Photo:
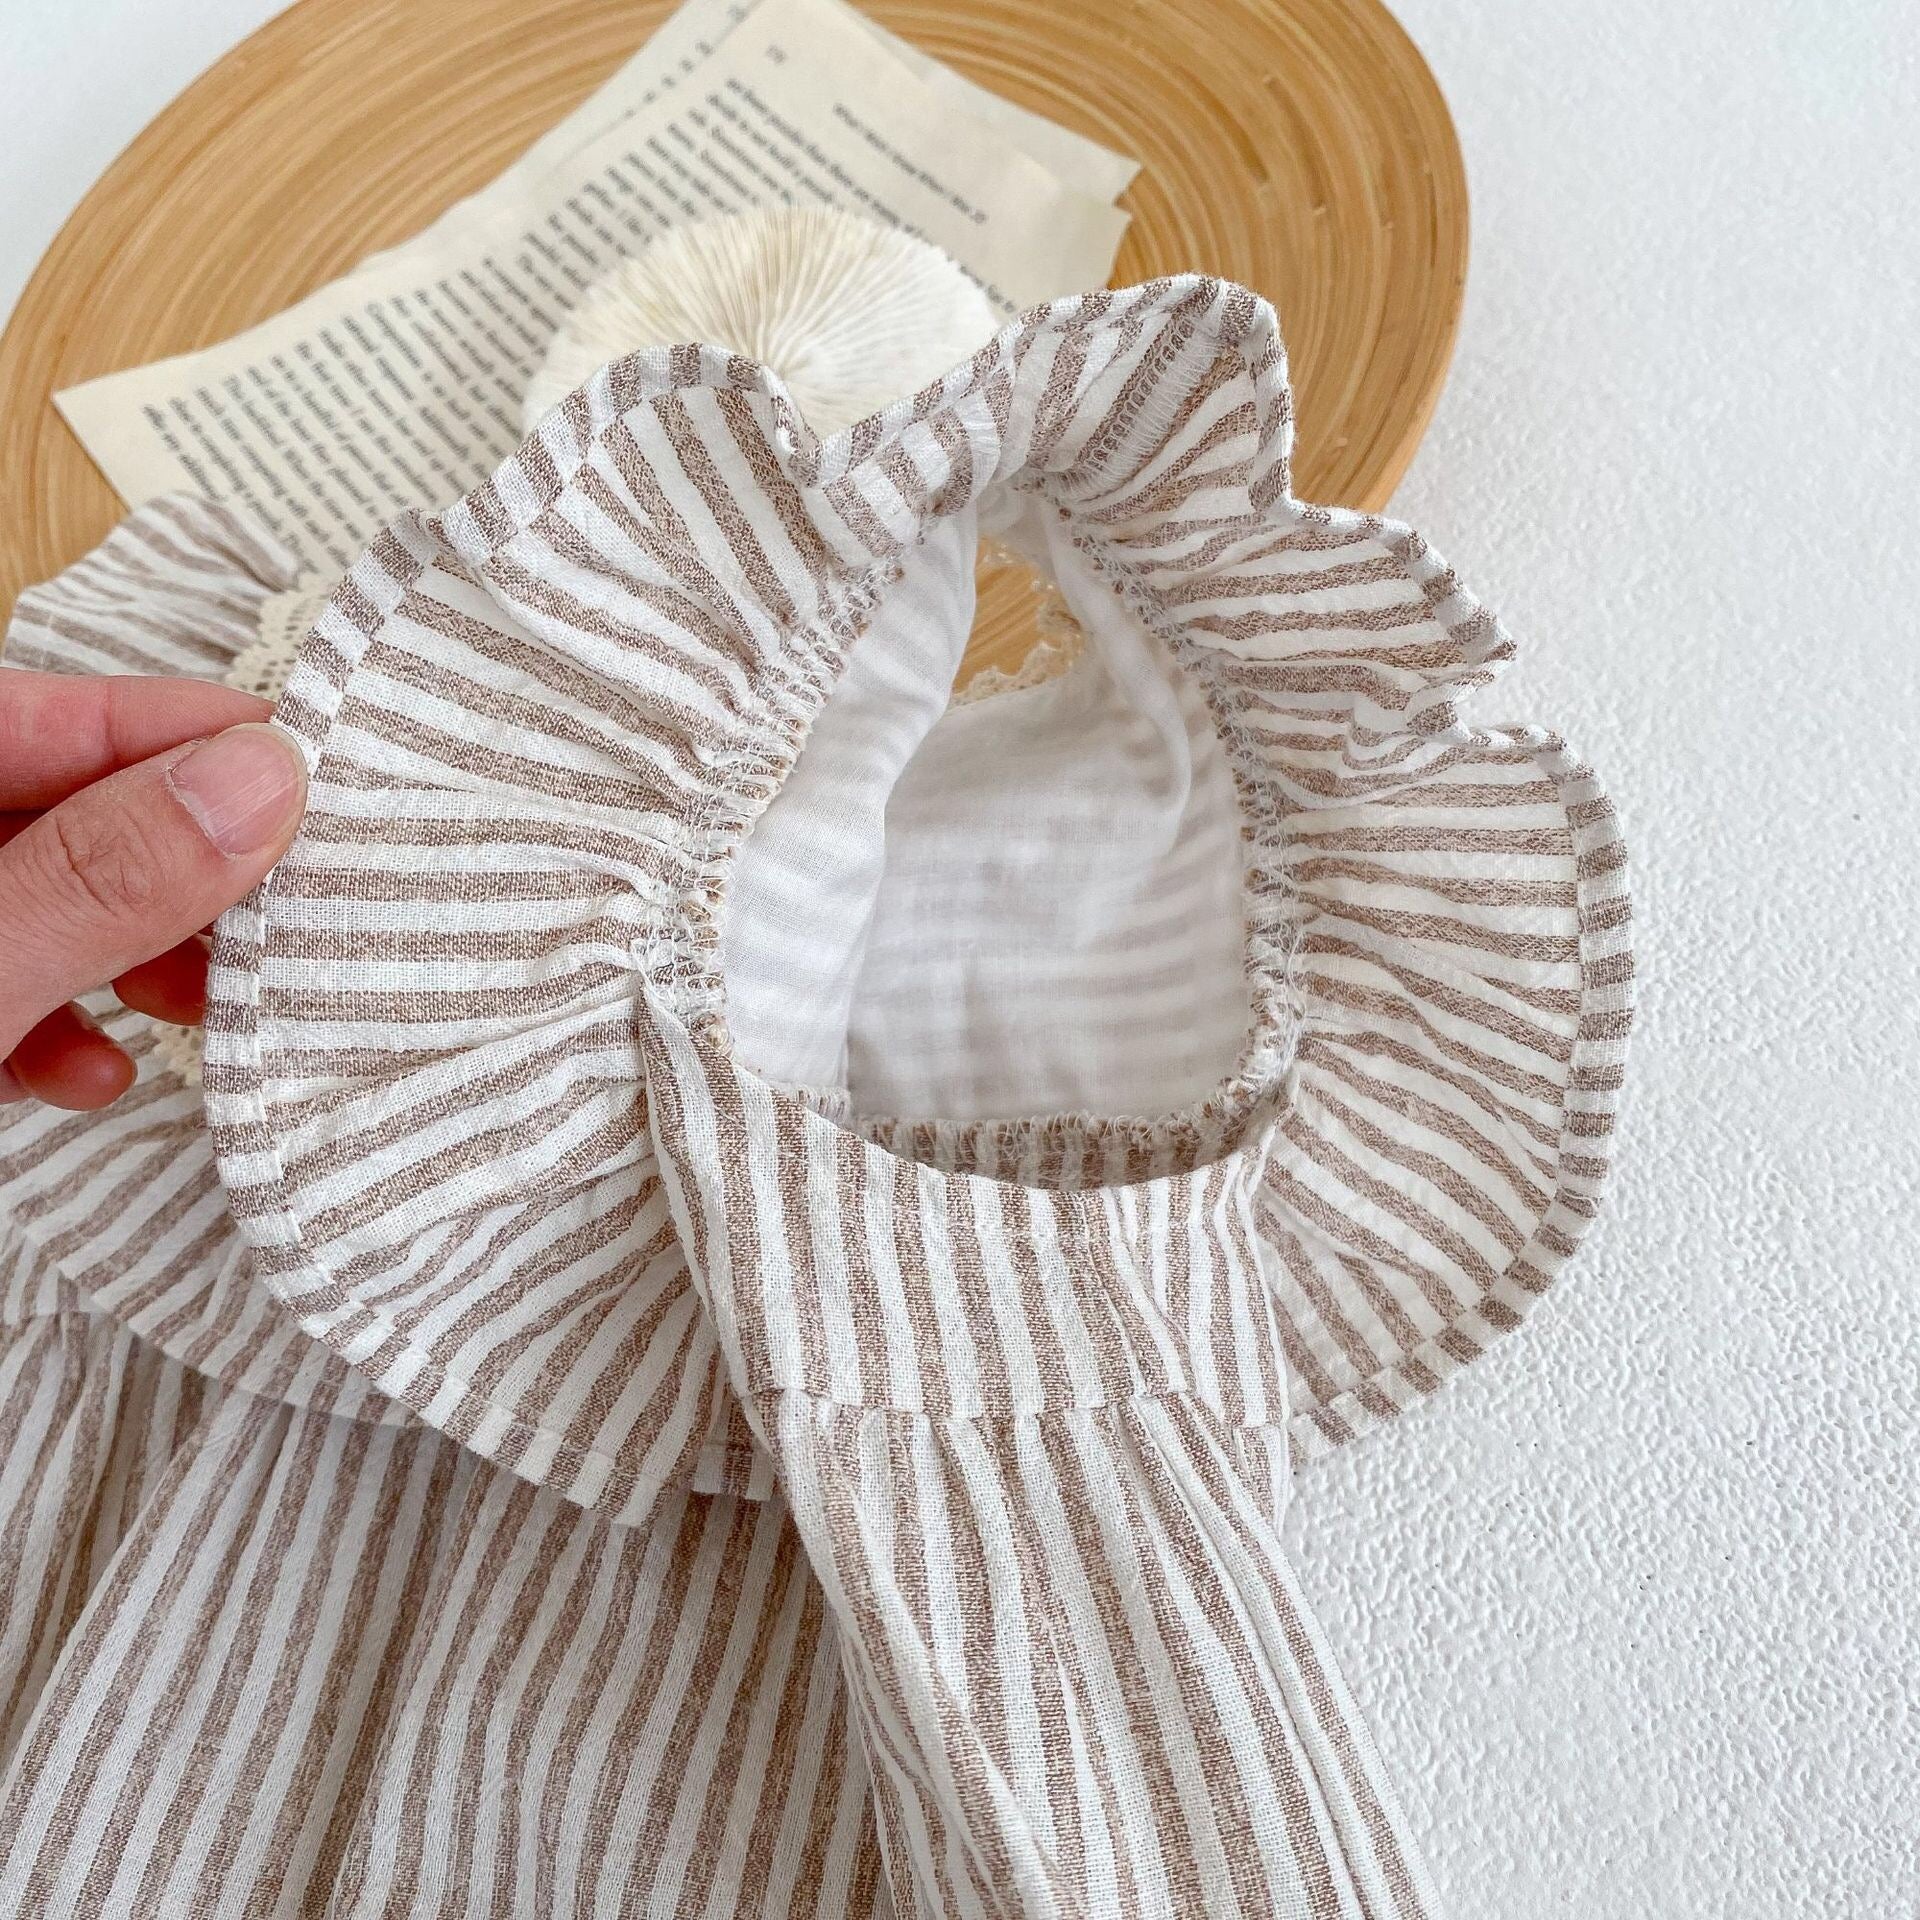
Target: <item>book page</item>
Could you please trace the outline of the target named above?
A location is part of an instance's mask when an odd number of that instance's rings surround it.
[[[535,143],[506,173],[474,199],[479,202],[554,165],[672,87],[684,83],[763,0],[686,0],[633,57],[573,112]],[[1115,201],[1138,172],[1138,163],[965,79],[841,0],[829,3],[913,70],[938,97],[1042,165],[1064,185],[1103,201]]]
[[[58,406],[113,486],[130,505],[183,486],[247,507],[310,568],[338,569],[396,512],[441,506],[480,481],[520,441],[520,399],[562,316],[592,282],[666,226],[760,206],[832,204],[905,228],[944,248],[979,281],[1001,313],[1106,282],[1127,216],[1073,188],[948,102],[835,0],[760,0],[684,77],[556,161],[524,171],[511,190],[490,193],[269,321],[213,348],[89,382],[56,397]]]

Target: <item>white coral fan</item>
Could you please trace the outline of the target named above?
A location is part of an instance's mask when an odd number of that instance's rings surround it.
[[[923,386],[978,349],[996,332],[996,317],[982,289],[941,249],[904,232],[828,208],[759,211],[670,229],[591,287],[557,332],[523,399],[523,423],[529,433],[544,414],[606,363],[643,348],[698,343],[724,347],[759,362],[779,376],[814,432],[826,437]]]

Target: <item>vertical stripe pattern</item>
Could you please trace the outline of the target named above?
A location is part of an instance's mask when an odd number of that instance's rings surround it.
[[[11,1330],[0,1374],[0,1912],[76,1920],[182,1915],[215,1920],[626,1920],[629,1915],[881,1920],[888,1910],[863,1758],[842,1698],[836,1632],[782,1503],[685,1493],[662,1501],[644,1526],[620,1527],[492,1467],[418,1423],[374,1425],[217,1387],[101,1317],[68,1311]]]
[[[876,1817],[896,1913],[933,1920],[1111,1915],[1410,1920],[1434,1911],[1385,1779],[1321,1644],[1280,1546],[1269,1481],[1250,1468],[1243,1430],[1278,1419],[1267,1377],[1219,1365],[1219,1356],[1272,1347],[1271,1302],[1249,1260],[1264,1133],[1201,1168],[1119,1186],[1053,1192],[898,1161],[738,1067],[660,1007],[646,1020],[648,1081],[675,1211],[747,1420],[769,1455],[840,1633],[847,1694],[870,1760]],[[919,1259],[901,1262],[897,1214],[917,1216]],[[1178,1238],[1194,1251],[1175,1288],[1161,1250]]]
[[[1632,983],[1622,856],[1605,796],[1554,735],[1471,726],[1462,707],[1512,652],[1503,631],[1409,528],[1291,499],[1291,403],[1272,313],[1244,290],[1189,277],[1041,308],[923,393],[822,443],[763,369],[708,347],[642,355],[602,370],[474,494],[380,534],[318,613],[277,710],[310,761],[312,807],[296,847],[218,934],[200,1101],[117,1011],[142,1079],[107,1115],[0,1115],[0,1911],[132,1916],[1199,1915],[1405,1920],[1434,1911],[1386,1783],[1276,1538],[1293,1467],[1398,1414],[1523,1318],[1585,1231],[1604,1174]],[[211,502],[158,502],[15,611],[9,660],[70,671],[227,672],[293,583],[286,560]],[[976,516],[1012,513],[1088,634],[1087,665],[1058,684],[942,711]],[[1117,791],[1175,795],[1159,838],[1107,811],[1009,804],[990,835],[962,791],[1002,749],[1065,792],[1097,742]],[[1100,868],[1090,939],[1060,913],[1106,824],[1135,863]],[[912,862],[940,918],[885,889]],[[758,1073],[741,1044],[806,1071]]]

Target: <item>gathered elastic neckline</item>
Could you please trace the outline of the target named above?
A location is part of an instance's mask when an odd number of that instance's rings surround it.
[[[823,568],[813,605],[775,607],[772,644],[760,646],[728,747],[706,759],[704,784],[675,835],[692,866],[689,883],[663,900],[639,963],[648,985],[716,1062],[824,1125],[847,1127],[877,1152],[1011,1185],[1068,1189],[983,1171],[1057,1159],[1066,1147],[1121,1174],[1092,1184],[1134,1184],[1200,1168],[1271,1132],[1301,1021],[1292,975],[1296,922],[1285,877],[1285,807],[1267,754],[1248,737],[1238,695],[1215,670],[1216,653],[1126,571],[1115,543],[1077,514],[1072,466],[1062,475],[1023,465],[962,490],[947,480],[906,501],[879,555],[854,568]],[[868,624],[926,536],[943,518],[979,500],[992,485],[1036,494],[1064,521],[1070,545],[1098,584],[1140,621],[1199,689],[1230,768],[1243,845],[1241,959],[1249,1013],[1233,1065],[1201,1098],[1160,1114],[1043,1113],[959,1122],[931,1116],[871,1116],[836,1110],[844,1089],[780,1087],[740,1060],[730,1030],[719,940],[736,856],[758,820],[787,782]],[[1017,325],[942,383],[824,441],[808,429],[777,376],[754,362],[704,349],[653,349],[613,364],[546,421],[541,433],[556,494],[570,484],[605,427],[601,411],[671,407],[681,395],[710,390],[762,397],[769,406],[735,431],[765,427],[764,453],[780,465],[780,484],[852,499],[877,475],[899,499],[903,472],[917,472],[902,450],[914,436],[964,437],[969,410],[998,416],[1006,368],[1020,343]],[[1250,403],[1261,403],[1253,348],[1257,303],[1220,310],[1215,283],[1195,282],[1191,297],[1210,319],[1214,351],[1237,356]],[[468,500],[439,522],[453,548],[482,570],[511,528],[482,524]],[[1248,505],[1248,532],[1289,507],[1284,495]],[[1100,296],[1089,296],[1081,321],[1096,317]]]

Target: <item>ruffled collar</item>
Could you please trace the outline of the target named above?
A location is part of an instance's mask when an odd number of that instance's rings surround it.
[[[1518,1322],[1584,1230],[1603,1171],[1631,977],[1617,835],[1593,777],[1550,734],[1470,728],[1459,705],[1511,652],[1496,624],[1408,528],[1290,498],[1291,405],[1271,310],[1244,290],[1187,278],[1042,308],[913,400],[820,442],[764,369],[704,348],[638,356],[602,371],[487,483],[438,517],[403,520],[376,539],[329,601],[304,645],[279,715],[311,759],[316,803],[306,832],[265,888],[221,925],[207,1046],[208,1119],[239,1240],[189,1280],[160,1246],[121,1266],[148,1277],[138,1294],[76,1212],[151,1146],[109,1117],[95,1136],[98,1172],[51,1195],[45,1118],[9,1120],[0,1178],[63,1283],[211,1365],[208,1327],[274,1315],[400,1405],[523,1474],[618,1515],[637,1512],[668,1479],[755,1490],[759,1482],[670,1225],[651,1136],[635,996],[649,993],[730,1072],[719,914],[730,860],[786,783],[855,646],[922,555],[1008,489],[1051,517],[1074,554],[1177,654],[1214,716],[1245,822],[1247,1034],[1227,1081],[1191,1108],[1154,1120],[864,1121],[865,1143],[902,1161],[1049,1188],[1171,1179],[1235,1156],[1258,1171],[1252,1203],[1286,1371],[1258,1412],[1308,1456],[1392,1415]],[[219,546],[233,601],[291,581],[202,507],[177,506],[167,538]],[[111,624],[107,602],[54,585],[23,601],[14,649],[70,645],[78,618]],[[152,550],[143,529],[112,560],[136,584]],[[205,1154],[183,1107],[172,1151]],[[728,518],[740,493],[757,502],[747,537]],[[395,1008],[429,978],[431,1007]]]

